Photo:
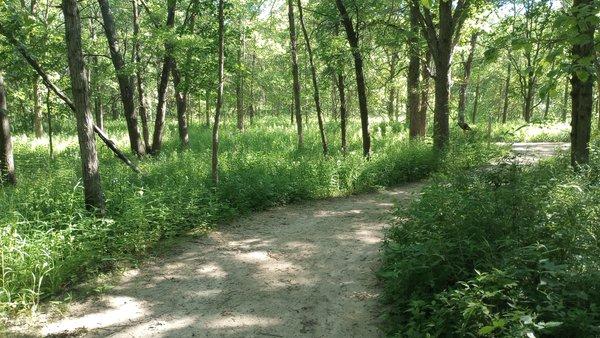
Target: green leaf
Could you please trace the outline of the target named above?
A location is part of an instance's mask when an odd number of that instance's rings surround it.
[[[491,326],[484,326],[477,332],[481,335],[486,335],[492,333],[496,328],[497,327]]]

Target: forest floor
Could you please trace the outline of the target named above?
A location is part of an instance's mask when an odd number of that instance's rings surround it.
[[[425,183],[414,183],[373,193],[304,203],[280,207],[241,218],[204,237],[185,239],[167,254],[145,262],[138,268],[125,272],[114,288],[82,302],[74,302],[64,316],[39,315],[35,323],[13,328],[13,336],[94,337],[282,337],[299,336],[322,337],[381,337],[378,325],[380,321],[379,286],[375,275],[379,262],[379,251],[390,212],[395,203],[409,204]],[[545,143],[541,144],[516,144],[514,152],[529,162],[541,157],[551,156],[557,147],[564,148],[564,144]]]

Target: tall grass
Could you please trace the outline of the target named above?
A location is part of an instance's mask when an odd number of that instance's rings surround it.
[[[191,125],[191,149],[187,151],[178,150],[176,125],[169,125],[164,136],[167,141],[160,156],[141,160],[139,164],[144,174],[135,174],[122,164],[103,146],[99,144],[102,180],[109,213],[102,219],[92,217],[84,210],[77,145],[74,136],[57,135],[55,139],[57,155],[51,162],[44,142],[17,136],[15,152],[20,184],[15,188],[1,188],[0,193],[0,267],[2,276],[0,284],[0,310],[5,314],[30,307],[101,271],[109,270],[119,263],[142,257],[163,240],[181,234],[190,229],[207,230],[238,215],[296,201],[344,195],[423,178],[436,168],[437,162],[427,142],[407,142],[403,135],[392,128],[376,128],[373,134],[373,158],[368,162],[361,156],[360,131],[353,127],[349,132],[349,153],[345,156],[339,152],[338,127],[334,122],[327,126],[332,154],[325,159],[321,154],[316,125],[309,126],[306,138],[306,147],[300,151],[295,149],[296,141],[294,129],[287,121],[275,118],[262,118],[257,124],[240,133],[231,125],[224,125],[221,136],[221,184],[215,189],[210,182],[210,130],[200,125]],[[120,123],[109,123],[105,129],[127,150],[124,130]]]

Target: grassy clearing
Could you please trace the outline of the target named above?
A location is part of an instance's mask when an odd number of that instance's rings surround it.
[[[596,152],[592,164],[577,174],[573,173],[566,156],[528,167],[506,164],[495,167],[468,171],[442,170],[424,190],[420,199],[406,209],[397,211],[397,219],[388,234],[383,253],[384,264],[379,274],[385,285],[385,301],[388,307],[387,327],[389,335],[415,337],[427,336],[562,337],[596,337],[600,335],[600,248],[597,240],[600,235],[600,153]]]

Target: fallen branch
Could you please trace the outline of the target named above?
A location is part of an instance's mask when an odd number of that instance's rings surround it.
[[[67,96],[53,83],[34,57],[29,52],[25,45],[12,36],[0,22],[0,34],[4,36],[17,50],[21,55],[25,59],[41,78],[45,86],[59,97],[71,110],[75,111],[75,106]],[[117,157],[138,174],[142,171],[132,162],[125,155],[108,136],[108,135],[94,124],[93,128],[95,132],[108,148],[114,152]]]

